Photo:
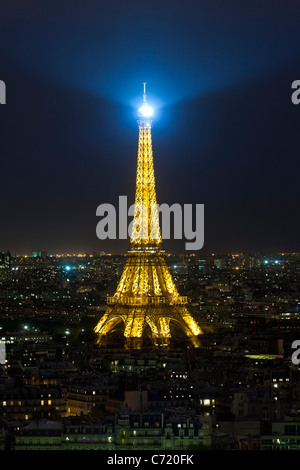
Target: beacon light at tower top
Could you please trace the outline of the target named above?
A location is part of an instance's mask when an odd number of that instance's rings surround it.
[[[146,101],[146,83],[143,83],[144,90],[143,97],[143,103],[141,107],[139,109],[139,115],[142,117],[146,118],[150,118],[153,114],[153,109],[151,106],[150,107]]]
[[[147,118],[151,117],[153,114],[153,108],[146,103],[142,103],[144,104],[139,108],[139,114],[144,117]]]

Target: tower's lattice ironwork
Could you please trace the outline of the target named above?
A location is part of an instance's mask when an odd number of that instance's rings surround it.
[[[126,255],[126,262],[118,285],[115,294],[107,299],[107,309],[95,328],[99,344],[105,344],[109,334],[119,328],[123,328],[125,340],[125,347],[129,349],[137,349],[142,347],[145,336],[149,334],[155,346],[165,346],[170,344],[172,323],[181,329],[195,347],[199,346],[199,336],[203,332],[187,309],[187,298],[179,295],[171,274],[166,263],[166,254],[163,248],[157,207],[153,158],[151,128],[151,119],[147,116],[148,112],[143,106],[147,106],[145,88],[144,84],[144,102],[140,110],[138,122],[139,128],[138,156],[137,163],[135,205],[130,243],[130,248]]]

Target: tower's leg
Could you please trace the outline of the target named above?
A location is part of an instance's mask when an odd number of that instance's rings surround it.
[[[182,319],[187,326],[191,335],[197,336],[203,334],[203,332],[195,320],[192,316],[187,310],[188,309],[184,309],[184,310],[181,314]]]
[[[195,348],[199,348],[200,346],[200,342],[198,337],[193,335],[189,336],[188,334],[188,336],[191,342],[194,347]]]
[[[95,333],[97,333],[98,336],[97,341],[98,345],[104,344],[105,342],[105,338],[107,338],[108,333],[110,333],[118,323],[124,321],[123,317],[120,315],[115,315],[110,312],[105,314],[104,314],[94,329]]]
[[[160,335],[161,346],[168,346],[170,342],[171,335],[170,328],[169,323],[170,325],[170,319],[166,317],[163,317],[159,319]]]
[[[109,313],[105,313],[101,318],[94,329],[95,333],[96,333],[100,334],[101,330],[107,319],[109,315],[107,314]]]
[[[151,330],[152,336],[152,340],[154,345],[157,346],[159,345],[159,331],[157,326],[155,322],[149,317],[147,317],[146,320]]]
[[[137,309],[130,313],[126,319],[124,335],[126,339],[125,344],[125,349],[140,349],[142,346],[142,339],[143,331],[145,323],[145,317],[141,309]]]
[[[195,348],[199,348],[200,344],[198,336],[203,333],[201,329],[198,325],[194,319],[190,314],[185,314],[187,315],[182,315],[182,318],[183,328],[187,336]]]

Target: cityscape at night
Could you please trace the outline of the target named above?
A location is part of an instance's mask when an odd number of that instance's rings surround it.
[[[101,464],[144,466],[200,463],[203,451],[281,451],[300,450],[300,319],[299,172],[300,8],[295,0],[229,2],[200,0],[146,3],[55,0],[48,4],[32,0],[3,1],[0,7],[0,144],[2,166],[0,192],[0,451],[97,450]]]
[[[84,446],[96,449],[199,449],[205,446],[217,449],[270,449],[298,447],[295,429],[300,402],[299,367],[292,360],[292,345],[299,327],[299,253],[246,254],[240,253],[221,255],[214,253],[204,256],[194,253],[168,256],[167,263],[180,292],[188,297],[190,311],[203,330],[200,349],[187,348],[185,336],[178,336],[170,348],[153,349],[150,342],[142,351],[124,351],[122,337],[117,331],[105,347],[97,348],[93,329],[106,308],[106,297],[114,293],[125,262],[124,257],[107,253],[53,254],[35,252],[27,255],[3,253],[1,269],[1,340],[6,343],[7,360],[2,370],[1,383],[1,415],[2,423],[1,446],[17,449],[80,449]]]

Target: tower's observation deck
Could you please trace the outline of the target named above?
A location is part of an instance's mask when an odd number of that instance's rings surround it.
[[[187,309],[187,297],[180,296],[178,292],[165,260],[167,254],[163,251],[156,196],[151,130],[153,109],[148,105],[146,98],[146,89],[144,84],[143,104],[140,108],[138,117],[139,133],[136,184],[135,203],[130,244],[130,249],[127,254],[126,263],[114,296],[107,297],[107,310],[96,326],[95,331],[98,335],[98,344],[104,344],[109,334],[119,328],[123,328],[126,348],[141,348],[144,336],[150,336],[155,345],[168,345],[171,338],[171,328],[172,322],[178,326],[191,341],[194,346],[198,346],[198,336],[203,332]]]

